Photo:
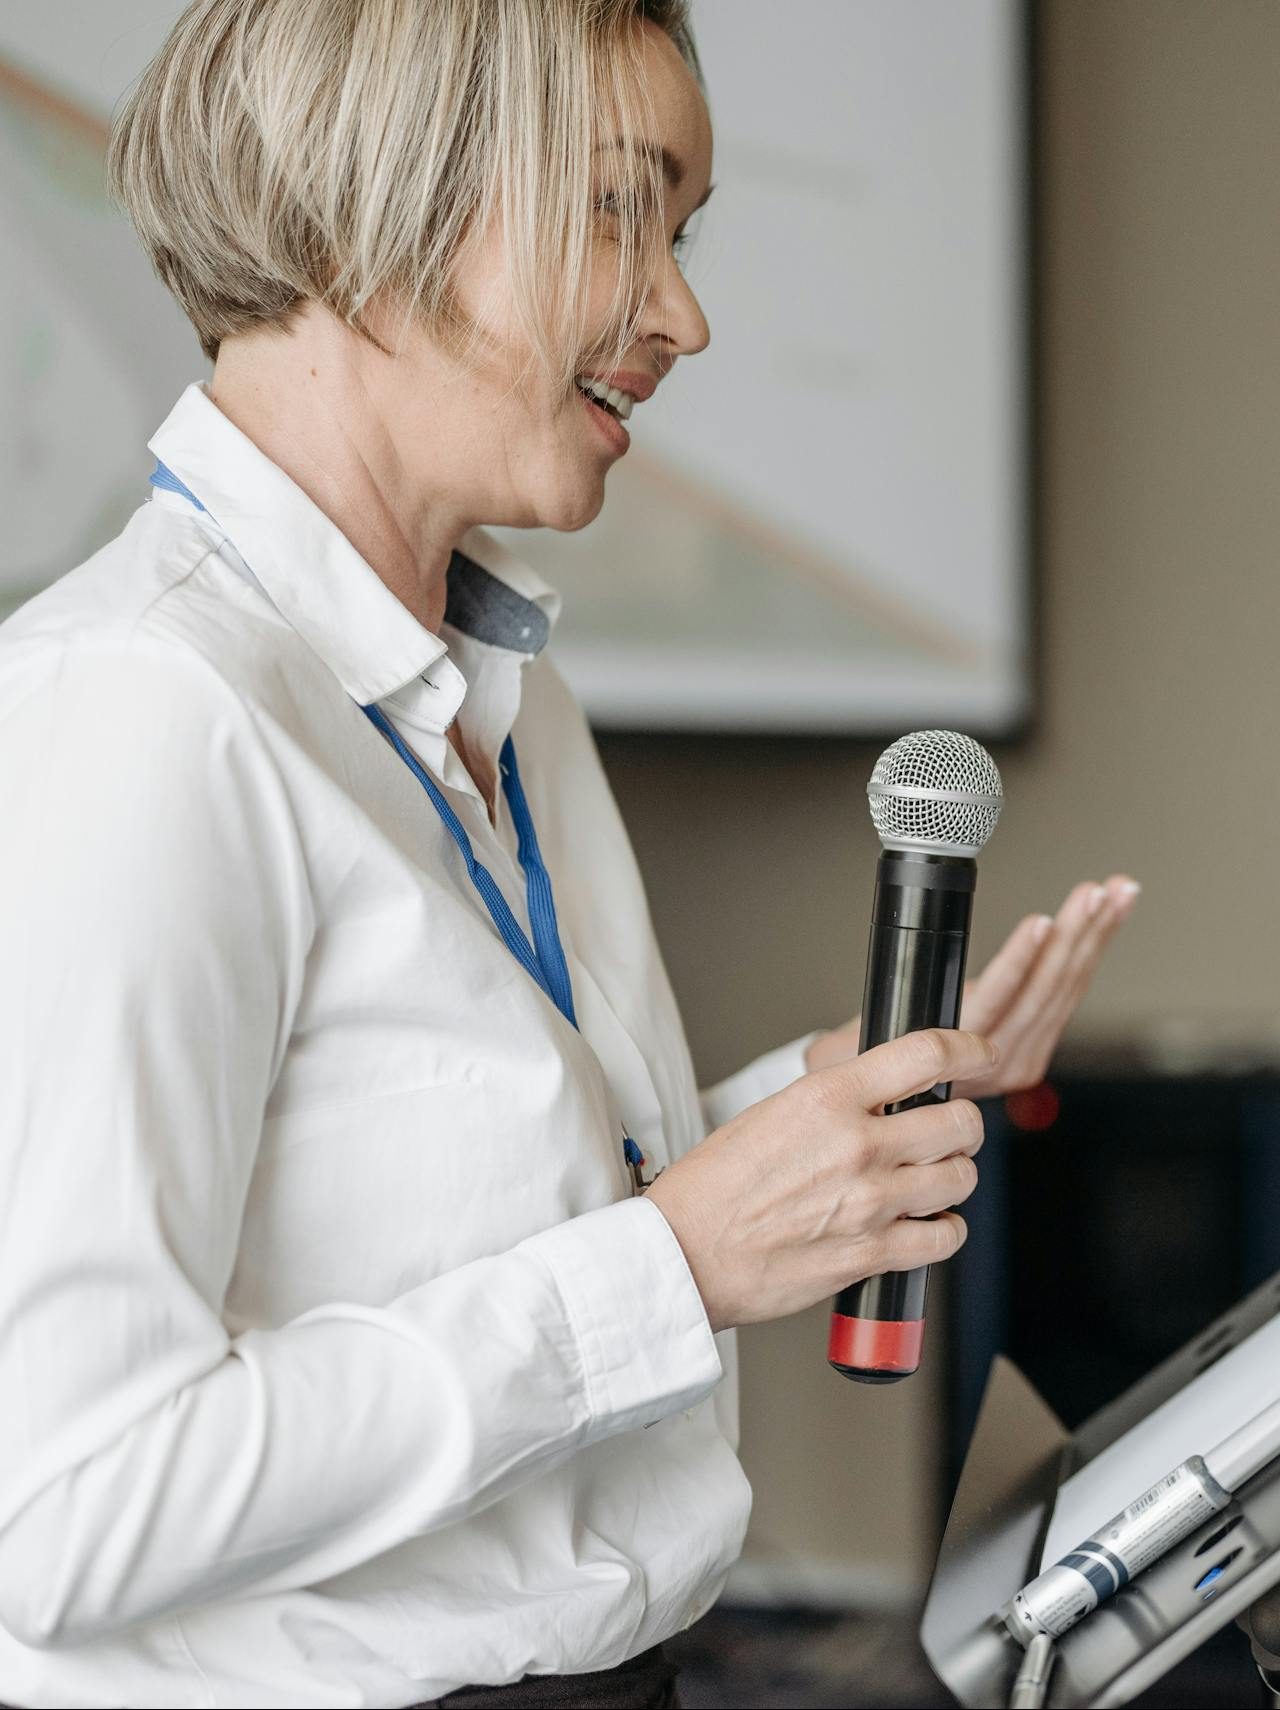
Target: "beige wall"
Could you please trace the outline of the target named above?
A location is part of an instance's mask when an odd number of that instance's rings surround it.
[[[983,868],[975,951],[981,956],[1021,911],[1051,906],[1074,880],[1123,866],[1144,880],[1144,903],[1081,1016],[1076,1037],[1180,1036],[1188,1022],[1234,1039],[1280,1038],[1280,918],[1258,920],[1252,903],[1280,848],[1280,757],[1275,662],[1280,646],[1280,7],[1272,0],[1051,0],[1040,9],[1042,485],[1044,612],[1043,723],[1030,746],[1000,755],[1009,803]],[[860,793],[875,752],[849,746],[611,740],[604,753],[647,875],[654,912],[702,1073],[713,1078],[760,1049],[852,1010],[858,999],[874,843]],[[831,1587],[893,1593],[921,1584],[932,1549],[929,1492],[937,1463],[936,1386],[930,1379],[892,1391],[854,1391],[824,1370],[822,1312],[743,1336],[745,1454],[758,1491],[752,1553],[800,1575],[813,1559],[828,1566]]]

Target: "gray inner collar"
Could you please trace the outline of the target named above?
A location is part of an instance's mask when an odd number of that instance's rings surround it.
[[[529,655],[538,654],[547,644],[550,626],[547,614],[533,601],[526,598],[470,558],[455,550],[448,569],[445,621],[464,634],[484,643]]]

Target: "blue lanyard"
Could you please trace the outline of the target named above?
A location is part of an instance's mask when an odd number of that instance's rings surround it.
[[[468,834],[442,792],[377,705],[363,705],[362,711],[386,738],[422,786],[461,853],[466,869],[506,947],[574,1028],[578,1028],[571,983],[558,926],[551,881],[541,855],[532,815],[520,780],[513,740],[508,736],[499,755],[503,787],[517,835],[519,861],[525,876],[528,912],[534,938],[531,944],[489,871],[476,856]],[[160,461],[149,478],[153,486],[182,495],[201,511],[206,509],[192,492]],[[641,1172],[645,1160],[638,1144],[623,1132],[624,1156],[637,1188],[645,1186]]]
[[[445,796],[377,705],[366,705],[362,710],[390,743],[421,784],[460,851],[469,875],[505,945],[570,1023],[578,1028],[570,978],[559,932],[550,878],[541,856],[533,820],[521,785],[512,738],[508,736],[501,751],[500,764],[504,790],[517,834],[519,858],[525,877],[529,917],[533,932],[532,945],[487,868],[476,857],[469,836]]]
[[[550,877],[542,859],[533,820],[520,780],[513,740],[508,735],[499,754],[503,787],[517,834],[519,861],[525,875],[528,912],[533,932],[532,945],[489,871],[476,856],[468,834],[442,792],[377,705],[366,705],[361,709],[388,741],[422,786],[462,855],[467,871],[505,945],[574,1028],[578,1028],[570,978],[560,937]],[[646,1185],[642,1172],[646,1161],[639,1145],[623,1131],[623,1152],[637,1192]]]

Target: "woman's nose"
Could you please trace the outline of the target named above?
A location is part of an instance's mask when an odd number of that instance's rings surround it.
[[[699,302],[673,255],[668,255],[650,293],[647,333],[663,338],[677,356],[696,354],[707,348],[710,338],[710,329]]]

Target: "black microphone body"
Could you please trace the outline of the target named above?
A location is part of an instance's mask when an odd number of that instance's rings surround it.
[[[972,857],[885,849],[878,860],[859,1048],[861,1052],[910,1032],[936,1027],[952,1029],[959,1023],[977,865]],[[844,1376],[863,1383],[893,1383],[911,1375],[920,1366],[929,1272],[927,1268],[869,1278],[841,1291],[832,1307],[828,1362]],[[889,1113],[948,1100],[951,1086],[944,1084],[887,1108]]]

